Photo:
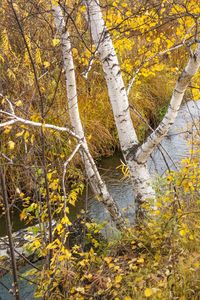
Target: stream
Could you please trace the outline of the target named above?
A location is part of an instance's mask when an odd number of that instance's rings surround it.
[[[175,171],[179,169],[181,160],[186,157],[191,156],[190,149],[194,147],[192,141],[200,141],[200,100],[196,101],[189,101],[180,108],[179,112],[174,124],[171,127],[167,135],[152,154],[147,163],[151,175],[154,179],[158,176],[164,176],[167,171],[171,170]],[[134,195],[130,180],[129,179],[123,180],[122,175],[119,168],[116,168],[122,163],[120,162],[121,156],[116,154],[113,157],[102,160],[100,166],[109,190],[124,215],[130,222],[134,220]],[[101,203],[93,200],[90,207],[91,216],[98,222],[98,221],[102,222],[106,220],[110,221],[106,227],[104,234],[108,237],[113,236],[116,232],[109,215]]]
[[[149,160],[148,165],[152,177],[158,175],[163,176],[167,169],[178,170],[181,159],[189,155],[189,150],[192,146],[188,142],[194,139],[199,139],[200,102],[200,101],[189,101],[181,108],[175,122],[170,129],[168,134]],[[129,220],[134,219],[134,196],[131,184],[129,179],[124,180],[121,171],[118,167],[121,163],[120,160],[122,158],[120,153],[116,153],[113,157],[102,159],[99,164],[99,169],[103,177],[107,184],[109,190],[113,197],[117,202],[122,212]],[[107,229],[106,235],[111,236],[114,232],[113,225],[108,214],[100,202],[94,200],[89,203],[90,214],[94,220],[101,222],[108,220],[110,225]],[[30,300],[35,299],[33,295],[34,286],[27,284],[25,280],[20,280],[20,287],[21,299],[26,300]],[[0,284],[0,300],[10,300],[15,299],[11,296],[10,296],[4,287]],[[12,277],[8,274],[1,278],[1,281],[10,288],[12,283]],[[14,229],[17,230],[23,227],[23,223],[19,222],[19,217],[14,215]],[[0,219],[0,234],[5,234],[4,220]],[[22,272],[29,267],[26,266],[19,271]],[[79,207],[83,207],[83,202]]]

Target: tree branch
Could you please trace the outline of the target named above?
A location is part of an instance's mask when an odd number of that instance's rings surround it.
[[[186,42],[186,38],[189,33],[190,33],[194,26],[192,26],[188,31],[181,43],[177,44],[170,48],[162,51],[153,55],[150,57],[144,60],[136,70],[134,73],[133,77],[131,79],[128,84],[127,90],[127,94],[128,96],[134,83],[138,74],[142,68],[143,68],[145,64],[149,62],[155,58],[163,55],[169,52],[171,52],[184,46]],[[188,45],[190,45],[194,43],[194,40],[193,42]]]
[[[12,119],[9,121],[5,121],[7,122],[0,123],[0,128],[4,128],[4,127],[12,125],[16,123],[21,123],[28,126],[32,126],[41,128],[42,127],[49,129],[52,129],[57,131],[66,132],[70,134],[71,136],[75,138],[79,141],[83,140],[82,139],[70,129],[67,127],[63,127],[51,124],[38,122],[32,121],[19,117],[18,116],[14,114],[8,113],[2,110],[0,110],[0,114],[7,114]]]

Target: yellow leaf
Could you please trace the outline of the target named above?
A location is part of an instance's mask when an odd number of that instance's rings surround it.
[[[72,224],[67,216],[66,216],[62,218],[61,223],[64,224],[71,225]]]
[[[154,213],[156,215],[160,215],[160,210],[155,210]]]
[[[31,120],[37,122],[39,121],[40,117],[40,115],[39,114],[35,114],[31,116]]]
[[[193,88],[192,90],[193,98],[194,100],[198,100],[200,96],[200,90],[197,88]]]
[[[52,43],[54,47],[57,46],[60,42],[60,40],[55,38],[55,39],[52,40]]]
[[[110,257],[105,257],[104,260],[106,262],[109,264],[112,260],[114,258]]]
[[[151,296],[152,296],[153,292],[151,288],[146,288],[144,294],[146,298],[147,296],[147,298]]]
[[[54,6],[58,6],[58,0],[52,0],[52,5]]]
[[[51,64],[47,61],[43,61],[45,62],[43,64],[45,68],[48,68],[50,65]]]
[[[76,290],[78,292],[84,293],[85,291],[84,287],[77,287]]]
[[[68,213],[69,213],[69,207],[66,207],[65,212]]]
[[[186,230],[183,229],[179,231],[179,233],[181,236],[185,236],[187,234]]]
[[[20,214],[20,219],[21,221],[25,219],[27,215],[26,211],[24,208]]]
[[[67,249],[65,249],[64,254],[65,252],[65,257],[66,259],[70,259],[71,258],[71,254],[69,250]]]
[[[41,58],[41,54],[39,48],[37,48],[36,51],[35,59],[37,64],[40,65],[41,65],[42,61]]]
[[[22,131],[17,133],[16,136],[17,137],[21,137],[23,135],[24,131],[23,129]]]
[[[32,145],[33,145],[34,141],[34,135],[32,135],[30,140]]]
[[[189,237],[190,240],[194,240],[194,235],[192,234],[190,234]]]
[[[16,78],[15,73],[10,69],[7,70],[8,76],[10,79],[15,80]]]
[[[120,283],[122,280],[122,276],[121,275],[117,275],[115,278],[115,283]]]
[[[59,186],[59,182],[58,179],[54,179],[49,185],[49,189],[50,188],[53,190],[57,190]]]
[[[58,232],[59,234],[60,232],[61,231],[63,227],[62,224],[58,224],[56,227],[56,228]]]
[[[91,278],[92,280],[93,275],[89,273],[90,274],[87,274],[86,273],[85,278],[90,280]]]
[[[10,132],[12,127],[11,126],[7,126],[7,128],[6,126],[3,132],[5,134],[11,133]]]
[[[24,135],[24,138],[25,142],[28,142],[29,135],[30,135],[28,131],[26,131]]]
[[[91,133],[87,138],[88,141],[90,141],[92,137]]]
[[[33,242],[33,247],[38,248],[41,244],[41,243],[38,239]]]
[[[22,102],[23,101],[19,100],[14,104],[18,107],[22,106]]]
[[[9,149],[12,150],[15,148],[15,143],[13,141],[9,141],[8,144]]]
[[[0,55],[0,59],[2,62],[3,64],[5,60],[4,60],[3,56]]]
[[[125,296],[124,300],[132,300],[134,299],[128,296]]]
[[[137,262],[142,264],[143,262],[144,264],[144,258],[140,258],[136,260],[138,261]]]

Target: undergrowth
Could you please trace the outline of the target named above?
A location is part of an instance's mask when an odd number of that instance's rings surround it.
[[[183,160],[181,169],[177,172],[171,172],[164,178],[160,180],[157,193],[156,208],[152,209],[150,204],[146,203],[144,208],[147,212],[147,217],[135,226],[126,229],[118,239],[111,242],[106,241],[101,234],[102,226],[85,220],[81,221],[84,233],[79,241],[75,244],[66,246],[66,242],[70,235],[68,231],[63,243],[64,222],[58,223],[54,232],[56,236],[53,242],[47,245],[40,241],[35,245],[41,256],[51,250],[52,254],[50,265],[44,265],[42,271],[32,270],[28,272],[37,283],[36,296],[46,297],[45,299],[112,299],[116,300],[147,299],[200,299],[200,246],[199,242],[200,234],[200,204],[199,195],[200,179],[199,157],[191,155],[191,157]],[[37,242],[33,241],[32,246]],[[197,151],[198,156],[200,151]]]

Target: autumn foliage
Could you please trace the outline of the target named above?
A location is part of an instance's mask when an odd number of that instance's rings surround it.
[[[47,123],[71,127],[66,97],[66,89],[62,61],[62,49],[54,23],[51,2],[42,0],[32,1],[21,0],[15,1],[3,1],[0,5],[0,98],[1,122],[8,120],[10,115],[1,113],[10,110],[9,102],[21,118],[43,123],[39,130],[25,124],[9,125],[1,129],[1,144],[0,163],[5,169],[9,201],[21,209],[20,218],[27,226],[32,225],[30,239],[25,248],[28,254],[36,253],[41,262],[40,270],[32,269],[26,274],[37,286],[35,297],[49,299],[91,300],[106,299],[120,300],[143,299],[200,299],[200,245],[199,190],[200,186],[199,151],[192,151],[190,158],[183,159],[180,171],[170,172],[164,177],[155,182],[156,192],[156,209],[152,209],[152,202],[145,203],[146,218],[139,221],[136,226],[129,226],[122,232],[117,240],[107,241],[101,232],[106,224],[97,224],[88,218],[85,210],[79,209],[78,215],[75,213],[88,182],[78,153],[68,165],[64,182],[68,193],[63,195],[63,165],[73,150],[77,141],[67,133],[45,128]],[[199,42],[199,23],[200,9],[198,0],[166,0],[134,1],[130,0],[118,1],[102,0],[101,5],[104,19],[118,56],[123,77],[129,97],[131,115],[139,140],[144,141],[149,131],[155,129],[163,117],[168,106],[174,85],[188,58],[188,54],[195,43]],[[84,1],[58,1],[65,13],[66,25],[70,34],[77,84],[80,115],[92,155],[96,158],[112,155],[119,146],[118,136],[108,97],[104,76],[88,25],[87,11]],[[184,97],[184,102],[190,99],[199,100],[199,72],[193,79]],[[122,165],[125,175],[129,175],[125,165]],[[73,232],[78,222],[78,234]]]
[[[69,223],[69,219],[63,220],[55,226],[55,231],[58,238],[48,245],[44,245],[42,238],[36,238],[30,244],[28,249],[37,250],[39,255],[44,255],[48,249],[54,251],[49,270],[44,269],[40,272],[33,270],[29,271],[29,276],[38,282],[37,297],[41,296],[48,291],[51,299],[89,299],[113,299],[117,300],[146,299],[198,299],[200,294],[199,283],[200,278],[199,249],[200,228],[199,209],[199,150],[192,158],[183,160],[180,171],[169,173],[164,179],[160,179],[157,191],[157,210],[152,210],[149,205],[145,207],[149,214],[146,221],[139,223],[136,227],[127,229],[118,240],[107,242],[101,235],[102,225],[87,222],[81,221],[86,230],[84,239],[67,249],[62,242],[62,236],[64,225]],[[69,194],[69,202],[71,203],[73,197]]]

